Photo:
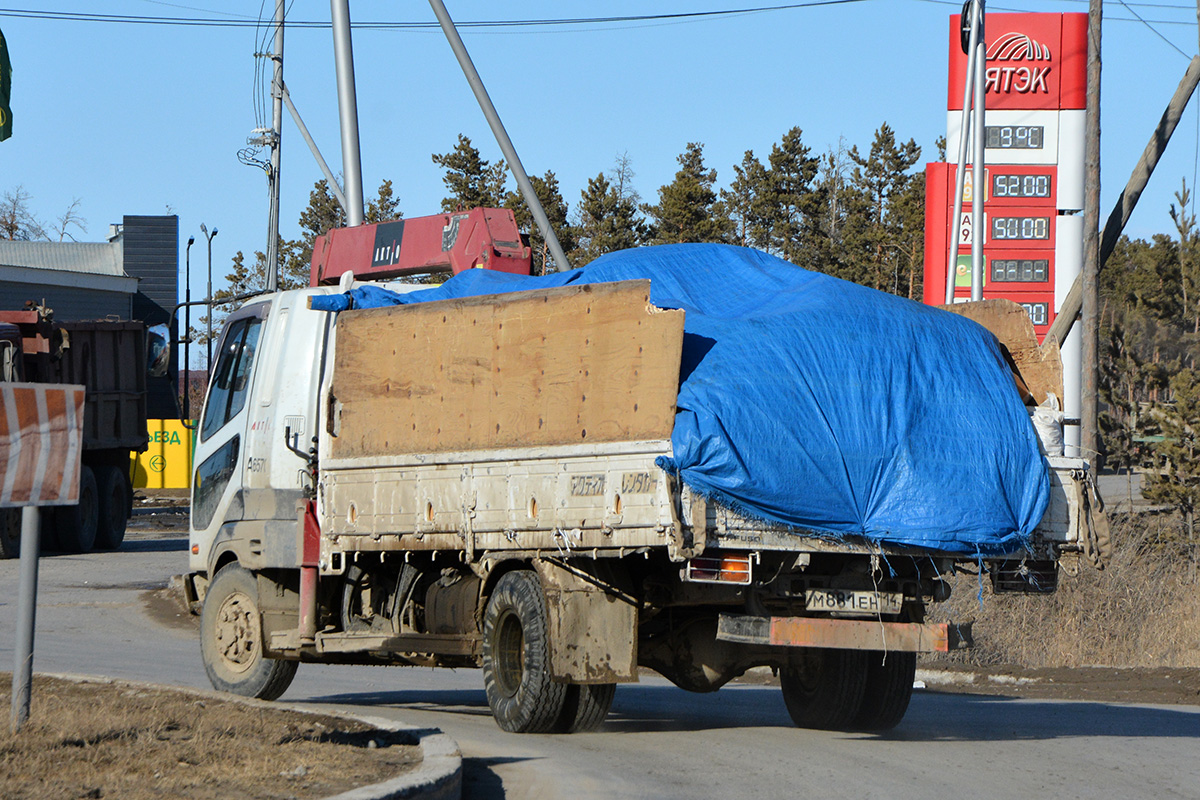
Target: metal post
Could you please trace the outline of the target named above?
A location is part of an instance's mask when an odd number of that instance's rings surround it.
[[[1102,0],[1090,0],[1088,23],[1088,45],[1085,159],[1084,238],[1082,277],[1082,368],[1080,414],[1080,444],[1083,458],[1090,458],[1097,467],[1100,448],[1098,428],[1098,405],[1097,390],[1099,229],[1100,165],[1100,105]]]
[[[570,270],[570,265],[511,141],[450,17],[442,0],[430,0],[430,4],[454,53],[512,171],[522,195],[543,237],[558,270]]]
[[[319,150],[316,144],[294,105],[285,83],[283,89],[283,100],[296,125],[318,164],[334,196],[343,212],[348,214],[347,200],[341,188],[332,172]]]
[[[279,263],[280,172],[281,152],[283,65],[284,24],[285,10],[284,0],[276,0],[275,15],[275,36],[273,57],[274,71],[272,83],[273,112],[270,169],[268,174],[269,197],[268,242],[266,252],[266,288],[270,293],[278,289]]]
[[[19,588],[17,602],[18,608],[14,666],[12,678],[11,732],[17,733],[29,716],[31,699],[33,654],[39,551],[39,510],[35,507],[24,507],[22,513]]]
[[[342,149],[344,182],[344,192],[348,202],[347,215],[347,226],[352,227],[362,225],[365,220],[354,69],[348,0],[331,0],[331,10]]]
[[[973,131],[974,137],[972,214],[972,262],[971,301],[978,301],[982,299],[984,264],[983,252],[984,230],[983,198],[984,194],[985,120],[986,96],[985,83],[986,61],[985,0],[975,0],[975,17],[978,27],[976,32],[974,86],[974,112]]]
[[[949,305],[954,302],[955,281],[959,248],[959,227],[962,210],[962,201],[965,182],[965,170],[968,141],[971,130],[971,105],[973,94],[976,57],[976,46],[979,35],[979,27],[975,25],[975,7],[972,3],[972,15],[970,40],[966,48],[968,57],[964,88],[958,154],[952,224],[954,233],[951,239],[951,247],[949,256],[945,290],[945,304]]]
[[[215,309],[213,302],[212,277],[211,240],[217,235],[218,231],[215,227],[210,234],[203,222],[199,227],[207,239],[208,261],[207,308],[208,308],[206,345],[207,349],[206,362],[206,369],[211,380],[212,360],[212,319]]]
[[[190,249],[195,240],[193,235],[189,237],[185,251],[185,327],[184,350],[185,354],[184,383],[184,416],[186,421],[190,423],[190,343],[191,339],[190,320],[191,295],[190,286]]]

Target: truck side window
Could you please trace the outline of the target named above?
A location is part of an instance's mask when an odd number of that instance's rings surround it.
[[[257,318],[249,318],[233,322],[224,337],[206,407],[200,433],[201,440],[205,440],[236,415],[244,407],[253,363],[261,328],[261,320]]]

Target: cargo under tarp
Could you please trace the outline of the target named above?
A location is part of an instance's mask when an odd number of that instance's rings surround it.
[[[313,307],[332,311],[422,302],[577,284],[649,279],[654,306],[685,310],[684,343],[671,458],[660,458],[659,467],[678,474],[691,489],[747,515],[833,536],[858,535],[875,542],[961,554],[998,555],[1016,551],[1039,523],[1048,502],[1049,477],[1031,422],[992,334],[968,319],[805,269],[758,251],[725,245],[686,244],[632,249],[603,256],[582,269],[533,278],[483,270],[467,270],[438,287],[401,295],[368,285],[345,294],[312,298]]]

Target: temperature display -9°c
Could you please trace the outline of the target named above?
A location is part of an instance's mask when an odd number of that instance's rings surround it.
[[[985,146],[990,149],[1042,149],[1044,140],[1044,126],[1008,125],[985,126]]]
[[[1050,233],[1050,217],[993,217],[991,227],[991,239],[996,240],[1048,240]]]
[[[1047,174],[1010,174],[995,174],[992,179],[992,198],[1050,198],[1052,189],[1052,176]]]

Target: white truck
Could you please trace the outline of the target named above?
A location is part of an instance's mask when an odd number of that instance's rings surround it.
[[[646,280],[331,313],[310,309],[310,298],[339,291],[335,286],[286,291],[252,300],[227,318],[198,434],[186,595],[202,616],[202,659],[216,689],[272,700],[285,692],[300,662],[481,667],[489,705],[500,727],[513,733],[592,730],[606,718],[617,683],[638,681],[639,668],[652,668],[690,692],[711,692],[755,666],[777,669],[787,709],[798,726],[879,731],[897,725],[910,703],[917,654],[969,646],[970,628],[925,622],[927,606],[949,597],[948,575],[961,565],[988,570],[998,591],[1053,591],[1060,557],[1094,549],[1098,511],[1089,500],[1087,464],[1078,458],[1050,457],[1051,503],[1025,551],[997,559],[956,556],[805,532],[752,519],[698,496],[654,462],[671,451],[684,313],[653,308]]]

